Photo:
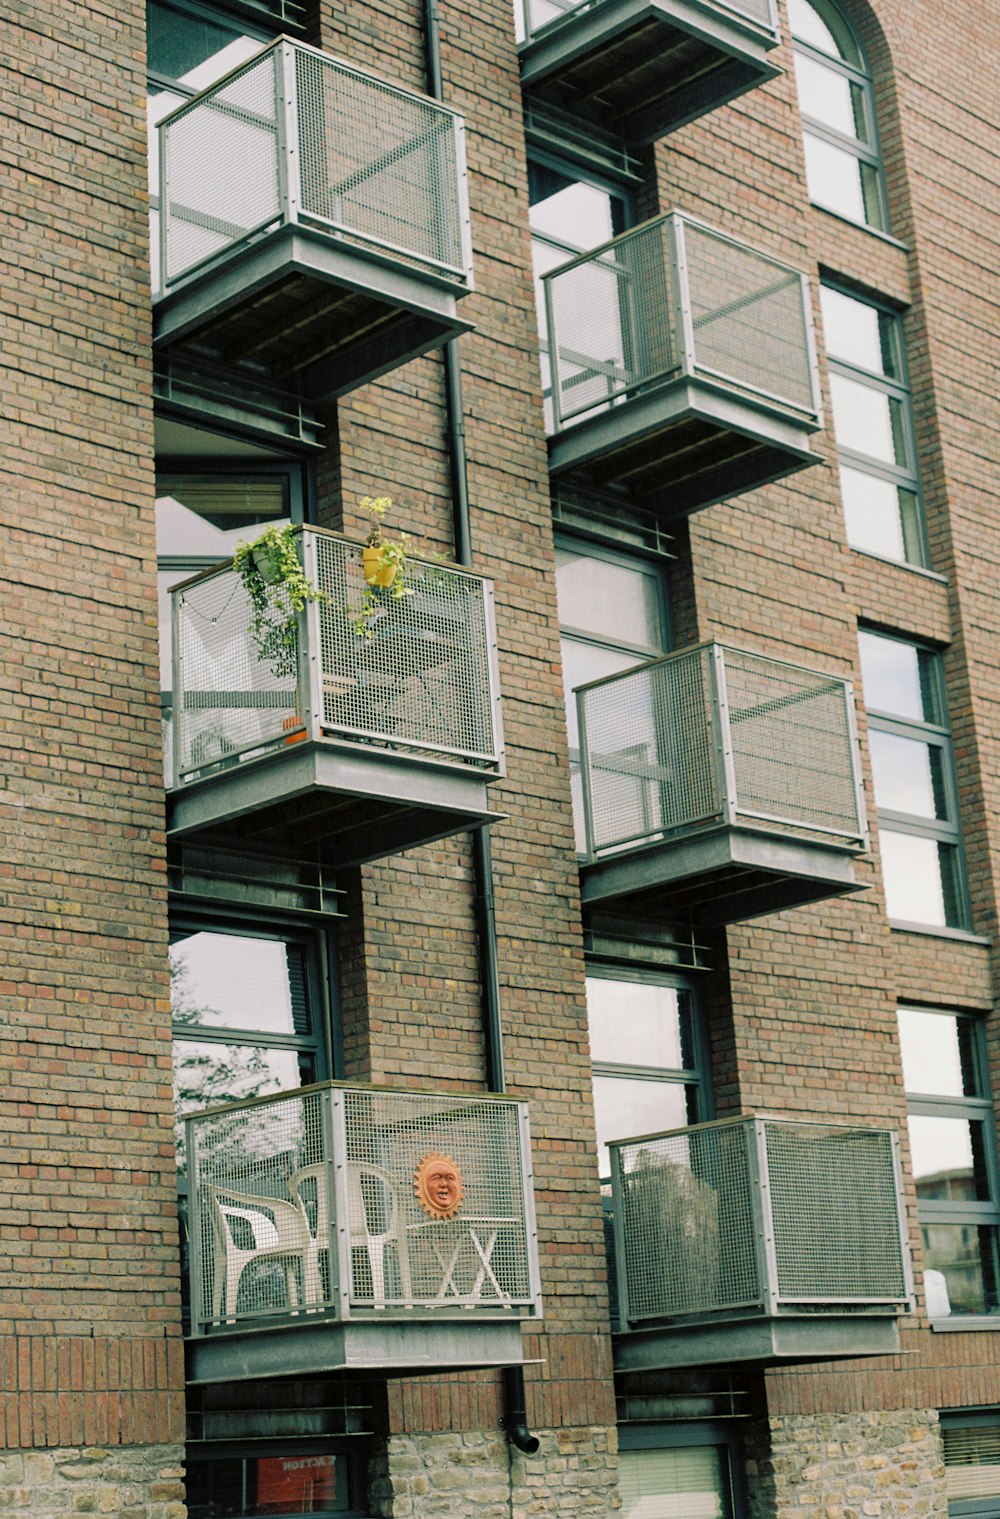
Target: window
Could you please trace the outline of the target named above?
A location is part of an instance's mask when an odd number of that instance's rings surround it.
[[[172,935],[170,963],[174,1064],[175,1110],[179,1121],[190,1112],[292,1089],[326,1077],[326,1019],[320,981],[322,951],[317,938],[308,934],[258,930],[248,925],[210,925],[194,920],[178,923]],[[178,1144],[181,1155],[182,1134],[179,1126]]]
[[[820,291],[828,359],[833,419],[848,540],[853,547],[895,561],[926,565],[926,552],[909,389],[906,380],[900,318],[876,305],[826,285]]]
[[[880,230],[887,229],[886,199],[876,132],[871,78],[863,52],[847,21],[828,0],[789,0],[789,14],[793,41],[796,76],[803,127],[807,182],[810,198],[816,204],[849,219]]]
[[[571,259],[577,254],[597,247],[614,238],[631,224],[632,211],[631,198],[624,189],[604,180],[589,176],[569,164],[554,160],[536,158],[529,162],[529,193],[533,262],[547,430],[551,428],[550,400],[551,386],[547,329],[541,276]]]
[[[970,1519],[1000,1519],[1000,1411],[994,1409],[956,1414],[941,1413],[941,1430],[945,1468],[945,1482],[950,1519],[966,1516]]]
[[[707,1099],[695,994],[689,983],[652,973],[594,967],[586,980],[596,1123],[601,1178],[610,1179],[609,1141],[683,1127],[706,1118]]]
[[[211,1519],[223,1515],[238,1515],[245,1519],[279,1515],[294,1519],[323,1519],[327,1516],[362,1515],[359,1451],[354,1445],[285,1440],[278,1444],[259,1443],[249,1448],[227,1446],[189,1447],[186,1469],[187,1513],[190,1519]]]
[[[860,642],[864,696],[868,711],[875,798],[878,810],[883,880],[889,919],[906,925],[964,929],[969,926],[958,822],[958,809],[940,656],[924,647],[862,630]]]
[[[744,1511],[735,1477],[739,1465],[734,1431],[707,1425],[687,1424],[659,1426],[623,1426],[619,1432],[619,1476],[622,1499],[621,1519],[735,1519]]]
[[[1000,1211],[993,1111],[986,1078],[985,1051],[981,1025],[975,1018],[943,1011],[901,1006],[898,1013],[904,1079],[908,1102],[910,1143],[923,1243],[925,1291],[929,1316],[937,1320],[955,1314],[991,1314],[1000,1311],[1000,1279],[998,1275],[998,1227]]]
[[[667,645],[666,612],[661,575],[655,562],[566,537],[556,544],[556,584],[561,630],[561,645],[577,846],[582,853],[586,847],[579,768],[580,760],[575,687],[630,668],[662,653]]]

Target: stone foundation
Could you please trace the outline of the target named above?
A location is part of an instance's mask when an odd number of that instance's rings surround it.
[[[751,1519],[948,1519],[937,1411],[931,1409],[867,1413],[784,1417],[746,1431],[745,1450]]]
[[[11,1451],[0,1452],[0,1514],[6,1519],[61,1519],[65,1516],[96,1515],[103,1519],[185,1519],[182,1446],[157,1446]]]
[[[538,1453],[528,1458],[509,1446],[502,1432],[444,1433],[393,1437],[371,1466],[370,1495],[371,1514],[383,1519],[540,1519],[547,1515],[573,1519],[577,1516],[614,1516],[620,1507],[617,1482],[617,1431],[600,1428],[574,1428],[556,1431],[534,1431],[542,1442]]]

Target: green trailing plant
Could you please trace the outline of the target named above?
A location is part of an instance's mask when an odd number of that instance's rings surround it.
[[[269,663],[276,677],[286,678],[297,674],[298,636],[298,615],[311,602],[326,604],[330,598],[306,576],[298,555],[293,528],[270,525],[250,543],[240,541],[232,562],[250,599],[252,611],[251,631],[260,661]]]
[[[370,639],[373,635],[372,620],[388,601],[397,601],[414,593],[408,582],[408,562],[410,539],[404,532],[395,539],[383,537],[381,522],[392,503],[391,496],[375,498],[364,496],[360,502],[360,509],[373,523],[362,552],[363,568],[366,586],[359,609],[348,609],[348,614],[357,637]]]

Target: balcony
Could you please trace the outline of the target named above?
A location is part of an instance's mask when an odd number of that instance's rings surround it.
[[[612,1186],[621,1333],[616,1340],[616,1368],[633,1371],[752,1362],[761,1364],[893,1353],[898,1350],[898,1315],[914,1308],[896,1134],[883,1129],[841,1127],[758,1118],[740,1118],[612,1144]]]
[[[543,276],[549,356],[552,368],[550,466],[553,475],[572,473],[597,486],[629,486],[666,518],[681,516],[787,475],[819,460],[808,448],[809,437],[821,424],[808,281],[799,272],[686,216],[672,213],[647,223]]]
[[[161,204],[159,249],[160,293],[154,307],[154,337],[159,348],[180,349],[216,366],[239,364],[316,402],[335,398],[444,342],[470,326],[457,315],[456,302],[472,287],[463,121],[448,108],[284,38],[164,119],[159,128]]]
[[[586,848],[582,869],[582,899],[657,921],[684,915],[701,924],[732,923],[856,889],[852,859],[868,843],[850,683],[837,677],[708,642],[577,689],[581,779]]]
[[[387,597],[370,622],[370,636],[360,636],[353,620],[365,590],[360,547],[322,529],[302,529],[298,537],[304,570],[326,597],[299,614],[292,650],[283,661],[262,657],[253,637],[251,602],[230,562],[183,583],[173,591],[173,788],[168,794],[168,828],[173,838],[281,859],[308,860],[331,867],[361,863],[486,824],[499,816],[488,807],[487,782],[502,774],[502,748],[491,585],[472,572],[410,559],[408,579],[413,593],[398,600]]]
[[[518,1364],[523,1360],[521,1321],[539,1319],[541,1309],[526,1105],[507,1099],[393,1091],[328,1084],[214,1109],[187,1119],[186,1168],[189,1191],[191,1332],[188,1348],[188,1380],[197,1383],[346,1370],[392,1376]]]
[[[518,0],[521,10],[521,71],[523,87],[566,109],[615,128],[632,148],[644,145],[721,106],[781,72],[767,57],[780,41],[774,0],[601,0]]]

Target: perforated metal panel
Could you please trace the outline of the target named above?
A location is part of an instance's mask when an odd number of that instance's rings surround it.
[[[722,815],[722,801],[716,782],[709,648],[701,647],[663,661],[657,661],[579,692],[583,784],[589,796],[590,835],[588,853],[594,854],[667,836],[678,830]]]
[[[857,786],[857,760],[849,704],[849,687],[839,679],[726,647],[724,654],[730,740],[736,785],[735,808],[741,818],[783,821],[806,830],[858,838],[864,833]]]
[[[250,632],[253,608],[239,578],[230,566],[173,592],[175,646],[173,666],[174,720],[176,751],[175,784],[182,784],[225,764],[281,745],[299,713],[297,673],[277,673],[271,662],[260,658]]]
[[[320,1311],[348,1318],[353,1311],[395,1314],[531,1316],[538,1308],[538,1276],[524,1105],[513,1102],[326,1085],[196,1116],[188,1121],[188,1173],[192,1190],[192,1326],[195,1334],[264,1317],[285,1320]],[[422,1205],[415,1180],[423,1163],[446,1167],[455,1179],[446,1218]]]
[[[884,1131],[763,1122],[773,1230],[777,1296],[783,1305],[819,1303],[863,1304],[904,1302],[908,1294],[905,1262],[900,1234],[892,1133]]]
[[[762,1302],[763,1284],[759,1281],[755,1251],[756,1226],[745,1127],[741,1126],[703,1126],[613,1147],[617,1152],[614,1208],[620,1216],[619,1236],[624,1246],[624,1259],[618,1262],[619,1276],[625,1286],[628,1321],[695,1315],[756,1306]]]
[[[543,276],[549,307],[549,334],[554,363],[555,431],[682,372],[765,398],[777,406],[815,417],[817,400],[805,282],[798,272],[760,252],[677,214],[656,219]]]
[[[696,223],[679,219],[684,244],[695,373],[727,380],[740,387],[771,396],[808,414],[815,410],[813,375],[802,277],[797,271]]]
[[[456,192],[459,176],[455,118],[429,101],[362,74],[354,74],[316,52],[299,50],[295,59],[297,88],[302,214],[329,222],[353,241],[370,242],[456,274],[464,273],[460,199]]]
[[[280,54],[273,48],[168,119],[160,128],[163,162],[161,233],[165,248],[165,281],[169,283],[187,270],[274,221],[282,214],[284,164],[279,153],[280,101]]]
[[[488,589],[480,578],[453,568],[409,560],[406,595],[397,598],[391,589],[378,592],[378,606],[368,625],[370,636],[359,638],[350,614],[360,609],[366,589],[360,548],[331,535],[315,535],[318,585],[329,597],[319,616],[322,675],[322,725],[325,730],[358,740],[390,741],[396,747],[433,752],[440,750],[472,762],[493,763],[497,760]]]
[[[163,165],[162,266],[165,287],[201,263],[272,225],[302,220],[321,226],[333,238],[376,251],[459,284],[469,284],[466,179],[460,118],[439,103],[360,72],[302,44],[283,40],[167,118],[159,127]]]
[[[360,547],[336,535],[307,529],[297,539],[315,567],[315,582],[328,599],[299,620],[295,646],[284,661],[261,656],[252,633],[252,605],[231,565],[174,590],[175,650],[173,680],[177,757],[175,784],[182,785],[222,767],[293,743],[304,733],[387,747],[483,768],[495,768],[500,759],[490,586],[480,578],[459,569],[409,560],[408,594],[397,599],[391,591],[377,592],[378,604],[368,624],[370,636],[359,636],[354,623],[366,590]],[[314,640],[317,645],[319,711],[313,711],[309,675]],[[285,603],[278,592],[276,618],[281,620]]]
[[[901,1227],[901,1206],[893,1134],[889,1131],[748,1118],[686,1129],[612,1145],[612,1169],[623,1315],[633,1325],[656,1319],[697,1319],[720,1313],[814,1313],[907,1308],[910,1300],[908,1257]]]
[[[794,830],[796,836],[837,836],[859,845],[866,840],[848,684],[838,678],[715,644],[705,644],[579,689],[577,696],[581,736],[581,771],[588,818],[588,857],[593,858],[671,837],[693,827],[728,820]],[[717,665],[721,704],[712,679],[713,663]]]

